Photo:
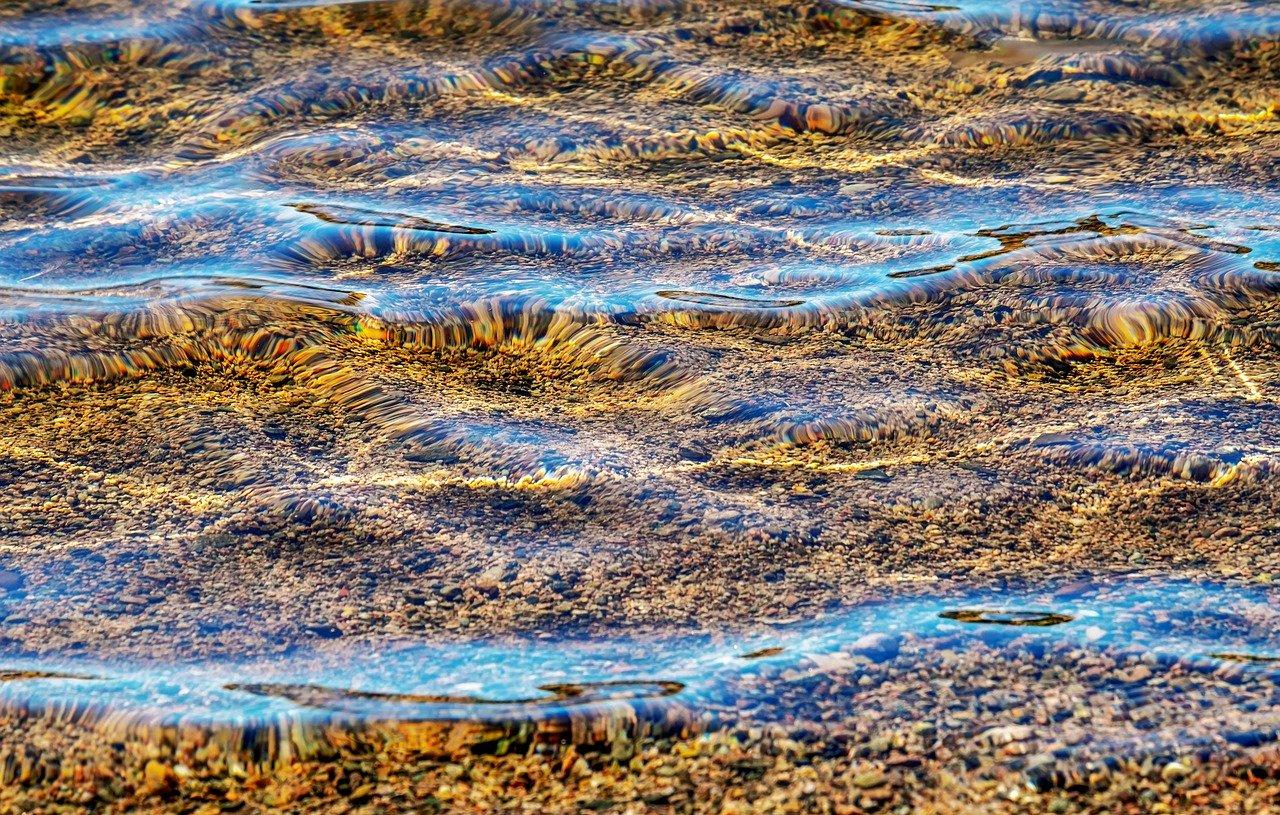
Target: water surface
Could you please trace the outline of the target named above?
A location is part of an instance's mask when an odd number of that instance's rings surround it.
[[[814,762],[879,761],[917,792],[947,774],[983,801],[1006,772],[1034,792],[1067,788],[1098,766],[1176,783],[1189,767],[1263,761],[1276,726],[1273,575],[1280,574],[1279,490],[1280,188],[1277,184],[1280,12],[1269,2],[1054,2],[391,0],[19,1],[0,10],[0,583],[0,689],[16,754],[80,761],[42,733],[86,734],[90,744],[157,744],[212,776],[363,749],[439,757],[589,749],[619,760],[631,747],[722,736],[822,742]],[[881,784],[811,794],[877,809]],[[182,739],[223,742],[234,761],[186,757]]]

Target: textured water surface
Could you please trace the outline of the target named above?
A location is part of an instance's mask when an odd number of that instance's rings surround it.
[[[1280,7],[1260,0],[1095,2],[591,0],[18,0],[0,6],[0,352],[0,775],[66,802],[136,802],[201,777],[238,779],[337,756],[553,756],[570,779],[579,752],[631,793],[597,793],[598,809],[762,801],[775,792],[802,807],[1013,807],[1110,789],[1124,806],[1166,804],[1100,781],[1118,774],[1176,786],[1196,772],[1246,767],[1254,803],[1266,800],[1278,732],[1274,575],[1280,574],[1280,124]],[[691,760],[731,738],[736,776],[696,795],[630,758],[649,748]],[[118,789],[81,778],[96,753],[145,773]],[[808,745],[814,788],[775,776],[792,744]],[[1234,806],[1224,786],[1186,784],[1178,806]]]

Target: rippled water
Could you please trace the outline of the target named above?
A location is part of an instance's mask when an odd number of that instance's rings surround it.
[[[921,723],[977,752],[1035,739],[1051,762],[1006,749],[1009,765],[1040,787],[1103,755],[1226,758],[1276,739],[1273,574],[1279,573],[1280,380],[1280,10],[1271,2],[1065,2],[362,0],[17,1],[0,8],[0,493],[3,703],[10,713],[152,740],[176,725],[218,735],[257,763],[326,754],[341,732],[399,741],[413,722],[426,752],[635,739],[808,722],[850,726],[864,738]]]

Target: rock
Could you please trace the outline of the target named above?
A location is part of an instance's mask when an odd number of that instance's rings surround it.
[[[685,445],[677,448],[677,453],[681,459],[694,462],[706,462],[711,460],[712,456],[709,452],[699,447],[692,445]]]
[[[921,721],[915,723],[912,728],[912,732],[923,737],[930,737],[936,734],[936,727],[932,722]]]
[[[853,785],[860,789],[870,789],[884,785],[887,780],[884,774],[876,770],[870,770],[857,774],[852,780]]]
[[[1161,772],[1162,778],[1167,782],[1173,782],[1184,778],[1189,775],[1191,770],[1188,766],[1177,761],[1172,761],[1165,765]]]
[[[1152,671],[1146,665],[1140,664],[1121,674],[1121,678],[1125,681],[1131,683],[1141,682],[1149,679],[1152,675]]]
[[[1035,734],[1031,727],[1023,725],[1010,725],[991,728],[983,732],[979,738],[988,744],[999,746],[1028,740]]]
[[[504,565],[499,564],[489,568],[479,574],[476,579],[475,584],[477,588],[483,591],[495,591],[501,589],[505,581],[506,574],[506,570]]]
[[[1052,88],[1046,93],[1045,98],[1050,101],[1061,102],[1074,102],[1082,100],[1085,96],[1085,92],[1081,88],[1063,85]]]
[[[144,779],[146,788],[153,793],[160,793],[172,791],[178,787],[180,779],[172,768],[156,760],[152,759],[147,762],[144,771]]]
[[[709,525],[715,524],[728,523],[738,520],[741,516],[741,513],[735,510],[729,509],[709,509],[704,515],[703,522]]]
[[[440,584],[438,592],[440,597],[446,600],[457,600],[463,596],[463,590],[459,584],[447,582]]]

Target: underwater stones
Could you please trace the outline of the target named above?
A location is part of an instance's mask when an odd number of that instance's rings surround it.
[[[474,0],[199,0],[195,3],[0,3],[0,128],[8,161],[0,180],[0,536],[5,542],[0,743],[0,808],[408,808],[900,810],[1125,808],[1266,811],[1275,715],[1276,438],[1277,310],[1273,11],[1262,4],[983,3]],[[1186,579],[1134,587],[1118,571]],[[1195,771],[1167,780],[1171,761]]]
[[[1173,782],[1181,780],[1187,777],[1191,772],[1191,768],[1179,761],[1172,761],[1161,767],[1161,776],[1165,781]]]
[[[883,786],[888,780],[884,774],[876,770],[869,770],[857,774],[851,779],[851,783],[856,787],[863,790],[868,790]]]
[[[1014,743],[1028,741],[1034,737],[1035,731],[1032,727],[1024,725],[1007,725],[989,729],[983,732],[978,736],[979,740],[989,745],[997,747],[1004,747]]]
[[[173,768],[159,761],[152,759],[146,763],[144,770],[144,778],[148,791],[154,794],[164,794],[172,792],[179,786],[180,780]]]

